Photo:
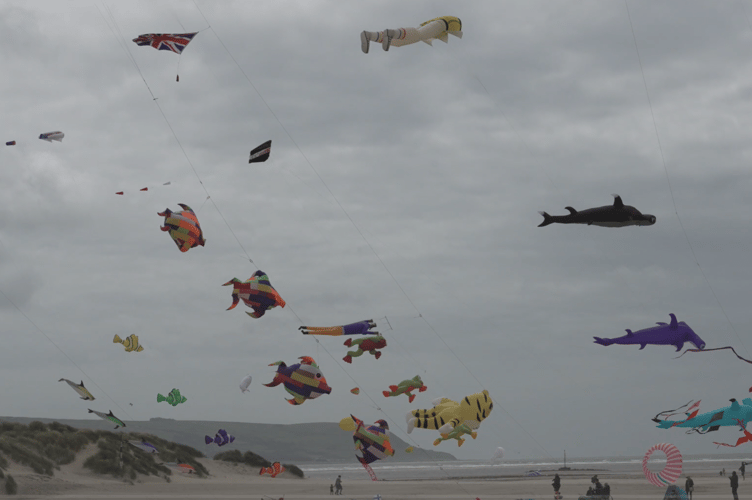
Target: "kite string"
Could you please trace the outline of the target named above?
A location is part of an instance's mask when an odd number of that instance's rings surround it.
[[[0,293],[36,330],[40,333],[59,351],[92,383],[96,387],[116,406],[131,420],[133,420],[127,412],[103,389],[98,385],[94,379],[90,376],[40,327],[0,288]]]
[[[472,377],[483,389],[488,390],[472,371],[448,344],[421,312],[391,271],[386,265],[370,242],[332,191],[279,118],[224,43],[194,0],[193,1],[195,6],[224,49],[236,65],[271,114],[299,152],[305,161],[335,201],[337,205],[359,234],[381,265],[422,320],[434,334],[452,354]],[[498,407],[538,445],[549,457],[553,458],[551,454],[515,419],[505,410],[503,406],[497,403]]]
[[[693,260],[700,272],[711,293],[731,328],[734,334],[749,356],[749,352],[721,303],[719,298],[706,275],[700,264],[690,240],[688,234],[679,214],[666,162],[651,100],[639,49],[628,4],[628,0],[624,0],[632,36],[640,69],[648,103],[655,134],[670,196],[674,209],[676,217],[691,253]]]
[[[217,204],[211,196],[206,186],[203,182],[196,168],[192,162],[167,116],[154,95],[136,61],[130,51],[123,35],[118,26],[116,21],[110,12],[111,19],[120,34],[120,38],[119,42],[127,54],[132,63],[139,73],[160,113],[165,121],[180,149],[202,188],[216,210],[251,264],[255,265],[255,263],[246,249],[232,228]],[[105,3],[105,7],[109,10]]]

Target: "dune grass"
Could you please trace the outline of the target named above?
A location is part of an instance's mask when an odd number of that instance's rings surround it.
[[[54,470],[75,460],[76,454],[89,444],[97,444],[97,451],[84,462],[83,466],[99,474],[105,474],[120,478],[137,479],[139,474],[161,476],[166,478],[171,474],[171,470],[159,462],[174,462],[185,463],[193,466],[199,476],[208,475],[208,471],[196,459],[204,456],[201,452],[188,446],[173,443],[148,434],[90,430],[80,430],[55,422],[46,424],[34,420],[27,425],[7,422],[0,423],[0,478],[4,476],[3,470],[8,468],[9,460],[32,468],[36,473],[50,476],[54,475]],[[150,454],[128,444],[129,440],[139,441],[146,440],[159,449],[159,455]],[[13,479],[7,476],[5,483],[15,485]]]

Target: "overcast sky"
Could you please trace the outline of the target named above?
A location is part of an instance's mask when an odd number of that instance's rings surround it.
[[[706,412],[748,396],[752,367],[725,351],[675,357],[672,346],[598,346],[592,336],[617,337],[678,315],[711,347],[732,346],[751,359],[752,224],[752,42],[752,2],[628,2],[639,59],[625,2],[389,1],[109,2],[3,2],[0,6],[0,140],[18,143],[0,150],[0,381],[0,416],[83,418],[88,408],[112,412],[127,422],[155,417],[273,423],[332,422],[352,414],[368,422],[387,417],[393,432],[406,439],[405,413],[444,395],[456,400],[487,388],[496,402],[476,441],[439,446],[461,458],[487,458],[501,445],[510,457],[642,455],[652,444],[669,441],[688,454],[717,452],[713,440],[734,442],[741,432],[730,428],[705,436],[654,428],[653,415],[699,398]],[[464,38],[361,52],[359,32],[412,26],[442,14],[462,19]],[[554,215],[613,203],[612,193],[658,220],[653,227],[608,228],[568,225],[540,227],[540,209]],[[299,407],[288,405],[283,387],[268,388],[278,359],[292,365],[303,354],[314,357],[334,391]],[[343,324],[373,317],[389,343],[379,361],[367,354],[346,365],[343,338],[302,336],[297,326]],[[252,320],[242,304],[230,312],[230,278],[248,279],[260,267],[288,305]],[[159,212],[180,202],[196,209],[207,243],[182,254],[161,227]],[[132,43],[138,34],[200,31],[181,56]],[[414,400],[382,397],[381,391],[419,373],[429,389]],[[272,138],[272,157],[263,164],[247,164],[249,149]],[[57,379],[83,380],[97,399],[89,404]],[[111,338],[138,334],[145,351],[129,354]],[[175,386],[189,399],[177,408],[155,400]],[[437,432],[417,429],[409,436],[417,445],[430,446]],[[64,131],[63,143],[39,141],[40,132]],[[249,394],[241,394],[237,382],[248,373],[254,377]]]

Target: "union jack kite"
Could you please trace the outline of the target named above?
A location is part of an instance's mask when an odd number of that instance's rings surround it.
[[[170,50],[180,55],[188,44],[197,33],[198,32],[193,33],[173,34],[143,34],[132,40],[138,45],[143,46],[149,45],[159,50]]]

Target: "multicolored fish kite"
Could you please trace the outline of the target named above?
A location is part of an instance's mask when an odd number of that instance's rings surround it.
[[[378,360],[381,356],[380,349],[383,349],[387,344],[386,339],[381,335],[374,335],[353,340],[349,338],[342,344],[348,347],[357,346],[356,351],[348,351],[346,356],[342,359],[348,363],[352,363],[352,358],[361,356],[363,353],[368,352]]]
[[[89,409],[88,410],[89,413],[93,413],[105,420],[108,420],[117,425],[114,429],[118,429],[120,427],[126,427],[126,424],[115,416],[113,415],[112,410],[107,414]]]
[[[270,387],[274,387],[282,383],[286,390],[293,398],[286,400],[293,405],[298,405],[302,404],[309,399],[314,399],[318,397],[322,394],[330,394],[332,389],[327,384],[326,380],[318,366],[312,358],[307,356],[301,356],[301,362],[288,366],[283,361],[279,361],[271,364],[268,366],[278,366],[277,371],[272,382],[263,385]]]
[[[362,453],[362,456],[355,456],[368,472],[372,479],[376,480],[370,464],[378,460],[393,456],[395,452],[391,445],[389,438],[389,426],[385,420],[378,420],[373,425],[366,427],[363,421],[352,415],[349,417],[341,420],[339,426],[344,430],[349,431],[353,431],[353,439],[356,449]]]
[[[78,393],[81,399],[93,401],[95,399],[91,393],[84,387],[83,381],[79,384],[75,384],[75,383],[62,377],[59,381],[64,381],[73,389]]]
[[[199,245],[204,246],[206,241],[203,236],[203,233],[194,211],[187,205],[181,203],[177,204],[184,210],[179,212],[172,212],[169,208],[157,215],[165,217],[164,226],[159,228],[163,231],[168,232],[181,252],[186,252],[190,249]]]
[[[743,429],[752,419],[752,399],[746,397],[741,404],[735,399],[730,400],[732,405],[699,415],[699,401],[689,406],[685,414],[686,418],[682,420],[667,420],[672,415],[680,409],[658,413],[652,420],[660,425],[656,426],[663,429],[678,427],[690,429],[686,433],[696,433],[703,434],[716,431],[723,426],[731,426],[740,425]]]
[[[118,343],[122,344],[125,348],[125,352],[140,352],[144,350],[143,346],[139,344],[138,336],[132,334],[123,340],[116,334],[113,339],[113,343]]]
[[[671,321],[669,325],[663,322],[658,322],[656,326],[633,332],[629,329],[626,329],[627,335],[618,338],[610,339],[603,339],[598,337],[594,337],[595,343],[606,346],[614,344],[627,345],[640,345],[640,350],[644,349],[646,345],[671,345],[675,347],[677,352],[681,350],[685,342],[690,342],[699,349],[704,349],[706,344],[685,322],[677,322],[676,316],[670,312]]]
[[[412,391],[417,389],[420,392],[425,392],[427,388],[418,374],[414,378],[401,381],[398,385],[390,385],[389,387],[390,391],[383,391],[383,395],[386,397],[395,397],[401,394],[406,394],[411,404],[417,395],[412,394]]]
[[[551,216],[544,211],[538,212],[544,217],[544,221],[537,227],[543,227],[553,223],[570,224],[582,224],[606,227],[647,226],[655,224],[656,220],[655,216],[648,214],[643,214],[638,210],[631,206],[624,205],[621,197],[617,194],[613,194],[615,199],[613,205],[598,207],[584,210],[579,212],[570,206],[565,207],[570,213],[569,215],[559,216]]]
[[[278,306],[284,308],[286,303],[272,286],[267,275],[262,270],[257,270],[252,277],[243,282],[236,278],[234,278],[223,285],[224,286],[233,285],[232,304],[227,310],[234,309],[242,298],[245,305],[253,309],[253,313],[247,312],[245,313],[254,318],[259,318],[263,316],[266,311]]]
[[[401,46],[416,43],[420,41],[432,45],[433,40],[440,40],[448,44],[448,33],[461,39],[463,34],[462,30],[462,24],[460,18],[449,16],[443,16],[424,22],[417,28],[409,28],[387,29],[383,31],[375,32],[363,31],[361,34],[361,48],[364,53],[368,54],[370,41],[373,41],[381,44],[384,51],[388,51],[390,46]]]
[[[493,408],[493,402],[488,391],[484,389],[482,392],[467,396],[459,403],[447,398],[440,398],[433,401],[433,408],[416,410],[407,413],[408,435],[415,428],[437,429],[442,436],[449,435],[459,426],[464,425],[468,430],[473,431],[477,430],[483,420],[489,416]]]
[[[354,335],[360,335],[377,334],[380,332],[372,331],[370,330],[378,325],[371,319],[367,320],[340,326],[324,327],[318,327],[302,326],[298,328],[304,334],[333,336]]]
[[[7,146],[12,146],[16,145],[16,141],[15,140],[13,141],[9,141],[4,144]]]
[[[207,435],[205,437],[205,442],[207,445],[213,443],[217,444],[220,447],[233,442],[236,438],[234,436],[230,435],[223,429],[219,429],[213,438]]]
[[[269,140],[260,145],[252,150],[251,150],[250,154],[249,163],[264,162],[270,157],[270,152],[272,140]]]
[[[356,387],[352,389],[351,388],[350,392],[355,395],[359,395],[360,393],[360,389],[357,387]]]
[[[157,403],[164,401],[173,406],[177,406],[179,404],[187,402],[187,397],[182,396],[179,390],[174,387],[168,394],[168,396],[166,397],[158,393],[157,398]]]
[[[259,475],[263,475],[267,474],[274,478],[281,473],[286,471],[285,467],[279,462],[275,462],[269,467],[262,467],[259,472]]]

